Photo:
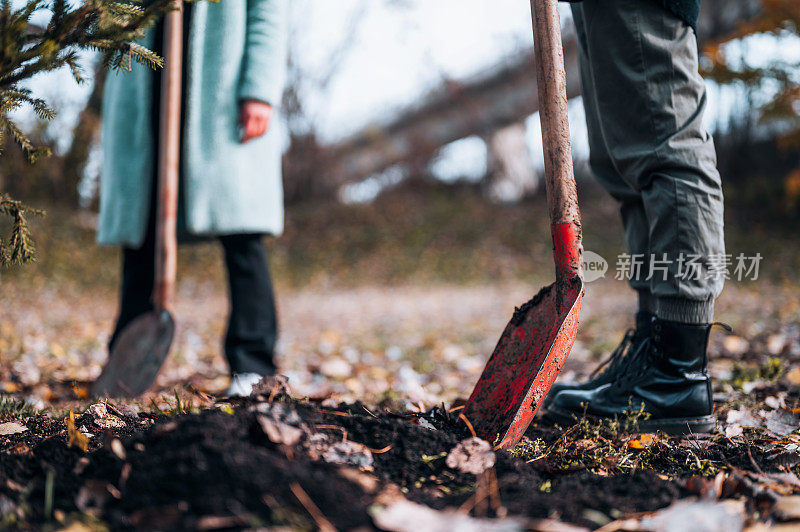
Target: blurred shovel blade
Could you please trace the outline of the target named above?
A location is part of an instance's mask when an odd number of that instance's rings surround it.
[[[91,391],[92,397],[120,397],[131,398],[139,396],[151,387],[169,352],[175,329],[174,319],[168,311],[164,310],[160,312],[149,312],[138,317],[123,329],[100,376],[92,386]]]
[[[574,343],[584,288],[583,280],[577,276],[560,283],[554,283],[544,288],[531,300],[517,310],[504,331],[465,407],[463,413],[478,436],[501,447],[510,448],[521,439],[558,374]]]

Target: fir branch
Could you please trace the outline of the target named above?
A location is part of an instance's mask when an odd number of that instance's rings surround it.
[[[135,42],[143,36],[146,29],[154,24],[173,5],[171,0],[159,0],[144,7],[121,0],[86,0],[74,8],[65,0],[56,0],[46,3],[42,0],[29,0],[22,8],[14,9],[10,0],[0,2],[0,119],[0,137],[8,134],[31,160],[44,152],[32,146],[30,139],[6,116],[9,111],[29,104],[41,118],[48,119],[53,116],[52,110],[41,100],[33,98],[19,87],[20,83],[38,74],[68,67],[76,81],[80,83],[83,79],[77,53],[80,50],[102,50],[103,64],[112,67],[129,66],[127,62],[131,59],[153,68],[161,67],[164,61],[155,53]],[[50,18],[46,26],[31,31],[30,18],[38,12],[49,12]]]
[[[163,67],[163,58],[136,42],[166,12],[173,8],[173,0],[157,0],[144,7],[124,0],[86,0],[74,7],[66,0],[26,0],[25,6],[15,9],[10,0],[0,0],[0,146],[7,135],[21,150],[30,163],[43,156],[49,155],[49,149],[36,146],[20,127],[9,116],[9,112],[29,105],[40,119],[53,119],[54,113],[44,100],[38,98],[19,84],[39,74],[56,70],[66,66],[77,83],[83,82],[82,68],[79,62],[78,50],[99,50],[102,54],[102,64],[108,67],[129,69],[132,60],[152,68]],[[0,192],[0,214],[11,218],[12,227],[10,236],[4,240],[0,234],[0,267],[35,261],[35,250],[25,214],[43,214]],[[30,25],[31,17],[38,12],[50,12],[49,22],[43,27]]]
[[[33,209],[16,200],[12,200],[8,195],[3,193],[0,197],[0,214],[11,218],[12,222],[11,234],[7,242],[0,236],[0,266],[4,267],[13,264],[31,263],[35,261],[35,250],[27,220],[26,214],[37,215],[44,215],[43,211]]]

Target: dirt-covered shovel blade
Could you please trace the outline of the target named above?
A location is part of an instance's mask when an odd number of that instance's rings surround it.
[[[574,343],[584,288],[581,270],[581,224],[572,164],[567,113],[566,81],[557,0],[531,0],[536,55],[540,114],[542,124],[546,185],[556,272],[556,282],[544,288],[531,300],[516,310],[499,341],[465,407],[462,414],[478,436],[502,447],[511,447],[521,439],[558,374]]]
[[[172,315],[177,259],[177,242],[176,229],[179,165],[181,87],[183,29],[181,0],[177,0],[175,9],[165,16],[165,65],[162,75],[161,112],[156,223],[155,281],[153,293],[154,310],[139,317],[125,327],[114,344],[107,363],[100,376],[91,387],[91,394],[95,397],[135,397],[145,392],[153,383],[168,354],[173,339],[175,326]]]
[[[125,327],[115,343],[114,349],[101,375],[92,386],[92,394],[96,397],[135,397],[145,392],[153,383],[169,351],[174,334],[175,324],[170,312],[164,311],[160,314],[151,311],[139,317]]]

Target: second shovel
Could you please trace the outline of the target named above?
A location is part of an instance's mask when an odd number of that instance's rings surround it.
[[[155,280],[152,298],[154,310],[138,317],[124,328],[115,342],[107,363],[100,376],[91,387],[93,397],[136,397],[145,392],[153,383],[169,352],[174,335],[175,325],[172,314],[177,262],[177,240],[176,231],[179,171],[183,37],[182,0],[177,0],[175,8],[165,16],[164,32],[164,46],[165,66],[162,73],[162,80],[157,187],[156,235],[155,252]]]

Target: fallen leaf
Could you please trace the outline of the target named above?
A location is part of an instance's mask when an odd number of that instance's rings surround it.
[[[374,506],[369,511],[373,518],[375,525],[380,529],[397,532],[418,532],[422,530],[434,532],[449,532],[455,530],[462,532],[504,532],[521,531],[525,529],[522,522],[514,519],[482,519],[469,516],[452,509],[440,511],[403,499],[386,507]]]
[[[269,375],[262,377],[262,379],[253,386],[252,391],[250,395],[254,397],[256,396],[263,395],[269,397],[271,401],[276,395],[290,395],[288,384],[288,378],[283,375]]]
[[[364,473],[353,468],[340,468],[338,471],[339,475],[359,485],[362,489],[368,493],[373,493],[378,489],[380,482],[376,477],[370,474]]]
[[[84,452],[87,452],[89,443],[88,437],[77,429],[75,425],[75,417],[74,412],[70,411],[69,416],[66,422],[69,441],[68,446],[76,446]]]
[[[769,396],[765,398],[764,403],[771,408],[776,409],[786,408],[785,398],[785,394],[781,394],[778,396]]]
[[[725,433],[726,437],[731,438],[741,436],[744,428],[754,428],[762,426],[761,421],[754,416],[748,409],[742,406],[738,409],[728,411],[726,419],[727,426],[725,428]]]
[[[632,439],[627,442],[627,447],[634,449],[644,449],[652,445],[658,441],[657,436],[650,434],[641,434],[636,438]]]
[[[362,468],[366,468],[372,466],[373,462],[372,454],[367,447],[359,443],[347,440],[333,440],[329,435],[322,433],[315,433],[309,437],[305,445],[310,457],[314,460],[321,460],[328,463],[356,466]]]
[[[800,418],[795,414],[790,411],[782,409],[762,413],[766,423],[766,428],[777,435],[786,436],[800,428]]]
[[[779,451],[775,454],[771,455],[767,458],[771,464],[778,466],[789,467],[793,467],[800,464],[800,455],[796,452]]]
[[[293,446],[299,443],[303,436],[303,430],[275,420],[261,414],[257,419],[263,431],[272,442],[275,443]]]
[[[110,413],[105,403],[100,402],[91,405],[87,410],[87,413],[91,415],[94,424],[99,427],[105,429],[109,429],[122,428],[126,427],[126,423],[118,417]]]
[[[641,520],[641,529],[650,530],[669,531],[676,530],[731,531],[742,530],[745,519],[745,510],[743,501],[733,500],[719,502],[700,502],[678,501],[666,508],[657,512],[651,517],[646,517]]]
[[[27,431],[27,427],[15,422],[8,422],[0,424],[0,435],[6,436],[21,433]]]
[[[782,334],[773,334],[768,338],[767,343],[767,349],[771,355],[777,355],[781,353],[783,349],[786,344],[786,337]]]
[[[339,358],[333,357],[324,361],[320,366],[320,372],[325,376],[336,379],[343,379],[350,376],[353,372],[352,366],[346,360]]]
[[[452,469],[456,469],[462,472],[478,475],[495,465],[496,456],[492,449],[491,445],[486,441],[476,437],[472,437],[462,441],[451,450],[446,459],[446,465]]]
[[[733,423],[737,424],[743,427],[757,427],[761,425],[758,419],[754,417],[750,411],[744,407],[742,407],[737,410],[730,410],[727,415],[726,422],[730,424]]]
[[[91,527],[84,524],[79,521],[72,521],[70,524],[63,528],[59,529],[59,532],[92,532],[96,529],[91,528]],[[53,512],[55,516],[55,513],[59,510]]]
[[[23,442],[19,442],[13,446],[8,450],[9,453],[19,455],[25,455],[32,456],[32,452],[28,445]]]
[[[729,424],[725,429],[725,437],[730,438],[738,437],[743,435],[743,426],[736,424]]]

